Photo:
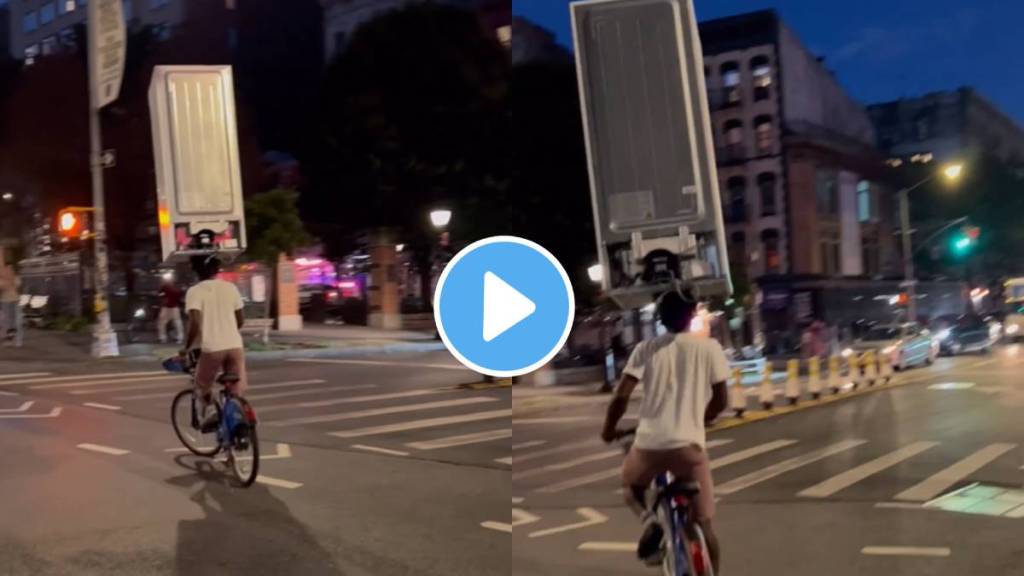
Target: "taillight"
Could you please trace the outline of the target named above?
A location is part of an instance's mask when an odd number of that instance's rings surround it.
[[[245,403],[244,408],[244,413],[247,421],[252,424],[255,424],[257,420],[256,414],[254,410],[251,405]]]
[[[700,576],[706,574],[706,560],[703,554],[703,549],[699,542],[690,542],[691,552],[691,557],[693,561],[693,569],[692,571],[695,576]]]

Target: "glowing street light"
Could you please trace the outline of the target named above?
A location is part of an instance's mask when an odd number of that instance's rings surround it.
[[[13,193],[9,192],[4,192],[0,197],[3,201],[8,202],[9,202],[13,201],[14,197]]]
[[[452,211],[448,209],[436,209],[430,212],[430,219],[432,224],[435,228],[442,229],[448,226],[452,217]]]
[[[603,279],[604,273],[603,267],[599,264],[594,264],[588,268],[587,272],[590,280],[595,283],[601,283]]]
[[[946,166],[943,170],[943,174],[946,178],[950,180],[954,180],[958,179],[961,175],[963,168],[963,164],[959,163],[954,163]]]

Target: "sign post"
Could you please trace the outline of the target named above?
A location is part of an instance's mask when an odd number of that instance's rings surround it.
[[[108,300],[109,278],[106,233],[101,129],[100,122],[100,110],[118,98],[123,76],[126,47],[126,33],[121,0],[93,0],[88,7],[88,52],[90,84],[90,166],[92,181],[94,220],[95,282],[94,310],[98,320],[94,328],[92,352],[93,357],[111,357],[119,355],[116,333],[112,329]]]

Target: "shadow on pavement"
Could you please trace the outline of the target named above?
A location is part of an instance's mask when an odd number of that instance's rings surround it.
[[[204,518],[179,521],[174,574],[182,576],[221,576],[234,574],[255,575],[342,575],[329,552],[322,547],[306,527],[293,516],[285,503],[273,495],[266,486],[255,484],[248,489],[240,488],[222,464],[204,458],[182,455],[175,458],[176,463],[191,472],[166,480],[170,485],[194,491],[190,499],[202,508]]]

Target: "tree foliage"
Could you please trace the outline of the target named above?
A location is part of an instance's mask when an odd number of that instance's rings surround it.
[[[275,189],[248,197],[246,204],[247,236],[248,243],[247,258],[263,263],[271,267],[275,266],[280,254],[293,255],[297,249],[307,246],[314,241],[306,230],[298,211],[298,193],[293,190],[283,189]]]

